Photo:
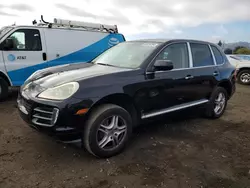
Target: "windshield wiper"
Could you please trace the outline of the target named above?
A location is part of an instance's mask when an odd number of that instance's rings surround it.
[[[107,66],[115,67],[117,66],[105,63],[97,63],[95,64]]]

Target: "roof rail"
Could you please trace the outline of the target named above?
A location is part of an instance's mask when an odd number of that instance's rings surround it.
[[[98,24],[96,23],[83,22],[70,20],[68,20],[55,18],[53,23],[51,23],[44,21],[43,16],[42,14],[41,17],[41,22],[44,22],[39,24],[39,25],[46,26],[50,27],[48,28],[56,27],[73,28],[81,28],[86,30],[99,31],[103,31],[113,33],[118,33],[118,30],[117,25]]]

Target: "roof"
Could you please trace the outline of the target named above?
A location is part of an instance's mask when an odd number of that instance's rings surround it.
[[[81,31],[85,31],[98,32],[108,33],[109,32],[102,30],[104,31],[102,31],[95,29],[87,29],[83,27],[70,27],[64,26],[66,27],[62,26],[63,27],[53,25],[51,28],[47,27],[49,26],[45,24],[43,25],[10,25],[5,27],[14,28],[20,28],[18,27],[25,28],[32,28],[37,29],[35,28],[56,29],[70,30],[74,31],[75,30]],[[121,33],[117,32],[119,33],[114,33],[117,34],[123,34]]]
[[[162,39],[156,38],[154,39],[142,39],[134,40],[132,41],[139,42],[155,42],[159,43],[174,42],[197,42],[202,43],[215,44],[208,41],[206,41],[191,39],[176,39],[178,38],[174,39]]]
[[[164,43],[170,40],[166,39],[159,39],[155,38],[157,39],[142,39],[132,40],[130,41],[139,42],[155,42]]]

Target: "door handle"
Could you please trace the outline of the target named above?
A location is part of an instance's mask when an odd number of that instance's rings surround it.
[[[216,70],[213,74],[213,76],[218,76],[219,74]]]
[[[47,57],[46,53],[44,53],[42,54],[43,60],[44,61],[48,60],[47,59]]]
[[[194,76],[188,75],[184,78],[187,80],[194,78]]]

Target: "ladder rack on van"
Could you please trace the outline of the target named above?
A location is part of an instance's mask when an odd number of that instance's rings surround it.
[[[43,16],[41,16],[41,21],[44,23],[40,23],[37,25],[42,26],[47,26],[50,28],[55,27],[72,28],[79,28],[87,30],[96,31],[108,32],[113,33],[118,33],[118,30],[117,25],[113,25],[101,24],[85,22],[76,21],[60,19],[56,18],[54,19],[54,23],[52,23],[44,21]],[[35,21],[34,23],[36,23]]]

